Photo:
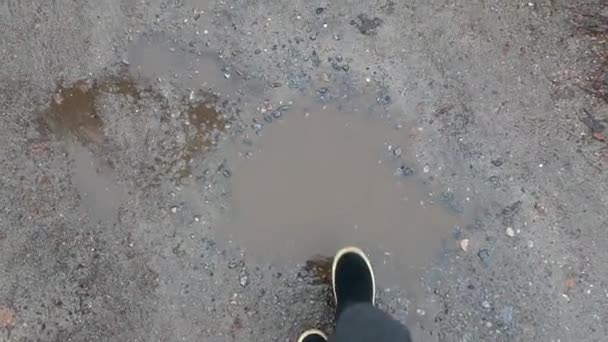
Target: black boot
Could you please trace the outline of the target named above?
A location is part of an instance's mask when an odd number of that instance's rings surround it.
[[[318,330],[314,329],[310,329],[301,334],[299,338],[298,337],[298,342],[327,342],[327,336],[322,332]]]
[[[374,305],[375,299],[375,281],[373,271],[370,263],[367,257],[363,251],[356,247],[347,247],[339,250],[333,261],[332,272],[332,282],[334,294],[336,302],[336,317],[338,317],[347,306],[357,303],[368,303]]]

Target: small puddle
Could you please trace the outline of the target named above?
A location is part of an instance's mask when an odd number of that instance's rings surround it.
[[[234,219],[219,232],[243,247],[252,255],[266,261],[281,263],[288,261],[299,263],[307,261],[304,269],[313,272],[322,283],[327,281],[325,256],[332,256],[341,247],[353,244],[366,248],[387,279],[401,280],[429,262],[439,252],[454,226],[463,224],[465,220],[440,205],[436,195],[414,175],[410,175],[412,169],[416,170],[415,164],[407,162],[408,131],[394,129],[373,120],[326,110],[318,110],[308,113],[304,110],[291,110],[285,118],[266,128],[255,151],[236,162],[233,180]],[[399,274],[395,276],[389,275],[396,270]]]
[[[178,141],[175,134],[166,135],[167,139],[157,141],[159,150],[168,156],[169,161],[161,169],[160,175],[172,177],[178,180],[191,176],[191,163],[194,158],[203,156],[204,152],[214,146],[218,135],[225,130],[227,122],[217,107],[218,97],[205,90],[191,91],[191,97],[184,96],[178,105],[182,109],[179,114],[173,117],[169,116],[168,100],[157,91],[149,87],[144,87],[128,73],[124,73],[119,76],[109,76],[99,79],[81,80],[69,85],[59,84],[52,95],[48,110],[44,113],[39,122],[39,130],[42,135],[54,134],[61,137],[72,137],[83,145],[97,152],[112,148],[120,137],[115,137],[120,131],[113,132],[114,136],[106,131],[111,116],[105,110],[117,110],[111,106],[106,109],[105,105],[117,101],[127,105],[121,108],[129,108],[129,105],[134,104],[131,108],[135,113],[126,110],[125,117],[146,115],[150,115],[151,108],[160,108],[163,112],[160,118],[152,117],[168,124],[177,132],[183,131],[186,141]],[[153,136],[161,136],[163,132],[147,132]],[[102,157],[112,165],[107,154]]]
[[[99,145],[105,142],[103,130],[104,124],[100,114],[102,97],[109,94],[125,96],[133,101],[141,100],[142,93],[151,93],[150,89],[139,89],[134,81],[127,77],[112,76],[101,80],[81,80],[74,83],[69,86],[59,85],[54,92],[46,116],[49,127],[54,133],[63,134],[70,133],[85,145],[92,143]]]

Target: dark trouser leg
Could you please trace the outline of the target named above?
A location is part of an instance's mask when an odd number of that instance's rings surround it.
[[[402,324],[383,311],[367,303],[361,303],[349,306],[339,315],[335,332],[329,339],[330,342],[411,342],[410,334],[406,327]]]

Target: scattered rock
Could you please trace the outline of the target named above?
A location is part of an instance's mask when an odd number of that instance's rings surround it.
[[[600,132],[594,132],[592,135],[593,138],[599,141],[604,142],[608,142],[608,138],[603,134]]]
[[[225,168],[221,171],[221,172],[224,177],[226,178],[230,178],[231,176],[231,171],[229,169]]]
[[[535,203],[534,206],[535,209],[539,215],[545,216],[546,214],[546,210],[544,206],[538,203]]]
[[[564,287],[566,290],[574,288],[576,284],[576,279],[573,277],[569,277],[565,279],[563,283]]]
[[[376,35],[376,28],[382,25],[383,21],[379,18],[375,16],[372,20],[365,14],[359,14],[356,19],[350,20],[350,24],[358,29],[361,34],[366,35]]]
[[[176,206],[172,206],[170,209],[171,212],[175,214],[176,212],[177,214],[178,208],[177,206]]]
[[[468,252],[470,241],[469,239],[462,239],[459,244],[460,244],[461,249],[465,252]]]
[[[397,171],[398,174],[405,177],[411,176],[414,174],[414,170],[412,168],[401,165]]]
[[[377,100],[378,104],[384,105],[388,105],[391,104],[392,100],[390,96],[388,95],[383,95],[385,96],[379,95],[381,96],[378,96],[376,100]]]
[[[178,243],[173,249],[172,247],[172,251],[174,255],[180,258],[185,256],[186,255],[186,251],[181,248],[181,243]]]
[[[320,57],[319,56],[316,51],[317,50],[313,50],[311,56],[311,61],[314,67],[319,67],[321,63]]]
[[[349,71],[350,67],[348,64],[346,64],[342,66],[342,70],[345,71]]]
[[[402,149],[401,147],[397,147],[397,148],[393,150],[393,154],[397,157],[400,157],[402,153]]]
[[[481,249],[477,254],[480,259],[482,262],[483,263],[487,265],[490,263],[490,254],[488,250],[486,249]]]
[[[340,65],[337,61],[333,60],[331,61],[331,65],[333,69],[338,71],[341,70],[341,66]]]
[[[423,168],[423,172],[425,173],[429,173],[430,171],[430,167],[427,165],[426,164]]]
[[[240,276],[240,285],[243,287],[247,287],[249,284],[249,280],[248,276],[246,272],[242,272]]]
[[[282,105],[272,112],[272,116],[275,118],[280,118],[283,114],[285,112],[289,109],[289,106],[287,105]]]
[[[522,202],[523,201],[519,200],[504,208],[498,216],[501,218],[502,222],[505,226],[511,226],[512,224],[514,215],[518,213],[521,208]]]
[[[587,110],[583,108],[583,111],[586,116],[587,117],[579,118],[590,130],[594,136],[597,140],[601,140],[595,137],[595,133],[600,133],[604,131],[605,127],[601,122],[601,121],[597,119]]]
[[[496,167],[501,167],[499,166],[503,165],[503,161],[502,161],[498,159],[496,160],[492,160],[491,163]]]
[[[328,93],[329,89],[326,87],[322,87],[317,90],[317,93],[320,95],[324,95]]]
[[[516,326],[513,317],[514,310],[512,306],[506,306],[501,309],[496,317],[498,321],[498,326],[502,327],[509,334],[513,334],[516,330]]]
[[[507,227],[505,231],[505,234],[510,237],[514,237],[515,236],[515,232],[512,227]]]
[[[15,317],[15,314],[13,310],[7,306],[0,304],[0,328],[9,329],[14,325],[15,320],[14,315]]]

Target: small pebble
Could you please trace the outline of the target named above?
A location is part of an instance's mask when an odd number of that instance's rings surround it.
[[[200,216],[194,216],[194,220],[195,222],[199,222],[200,220]]]
[[[342,70],[345,71],[349,71],[350,67],[348,64],[346,64],[342,66]]]
[[[425,173],[429,173],[430,171],[430,167],[427,165],[425,165],[423,169],[424,174]]]
[[[461,249],[465,252],[467,252],[469,248],[469,243],[470,243],[469,239],[464,239],[460,241],[460,245]]]
[[[406,177],[414,174],[414,172],[412,168],[408,167],[402,165],[398,170],[398,171],[401,175]]]
[[[489,264],[490,260],[490,255],[488,250],[486,249],[481,249],[477,254],[481,261],[485,264]]]
[[[249,280],[247,275],[245,274],[241,274],[240,281],[240,285],[243,287],[247,287],[249,284]]]
[[[514,232],[513,228],[509,227],[505,230],[506,235],[510,237],[514,237],[515,235],[515,230]]]
[[[280,110],[276,110],[272,112],[272,116],[275,118],[280,118],[282,115],[282,111]]]
[[[400,157],[402,153],[402,151],[401,147],[399,147],[393,150],[393,154],[397,157]]]
[[[172,213],[177,213],[178,209],[178,207],[176,206],[172,206],[170,209]]]

